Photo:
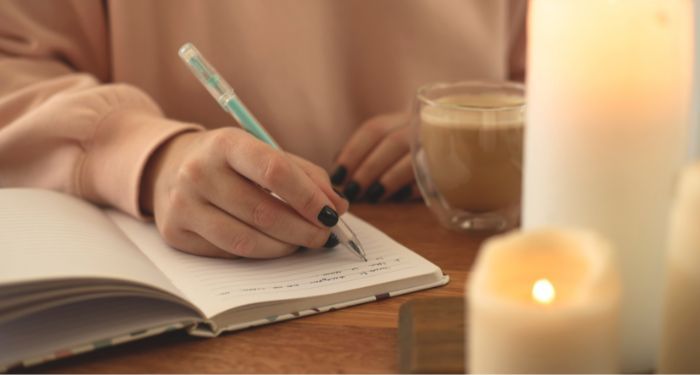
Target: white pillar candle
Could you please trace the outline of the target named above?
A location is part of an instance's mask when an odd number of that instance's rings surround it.
[[[667,265],[667,282],[664,295],[665,304],[663,319],[659,366],[659,373],[700,373],[700,164],[696,164],[685,171],[679,185],[679,190],[672,213],[670,230],[669,249]]]
[[[673,181],[685,154],[693,52],[692,2],[688,0],[532,0],[529,18],[528,86],[524,169],[523,228],[531,228],[546,225],[582,227],[596,231],[612,241],[620,267],[625,293],[623,297],[623,336],[622,341],[623,371],[641,372],[653,370],[659,329],[665,238]]]
[[[618,371],[619,349],[618,337],[619,299],[619,282],[609,246],[596,235],[583,231],[538,230],[524,233],[515,232],[491,239],[482,248],[468,283],[468,324],[467,367],[471,373],[614,373]]]
[[[696,158],[700,158],[700,48],[695,48],[694,65],[694,76],[691,114],[690,127],[690,139],[689,156],[691,159]],[[695,34],[695,40],[700,42],[700,13],[697,9],[700,4],[700,0],[694,0],[696,11],[694,12]]]

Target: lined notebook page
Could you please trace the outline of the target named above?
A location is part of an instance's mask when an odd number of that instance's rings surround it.
[[[44,280],[57,280],[75,278],[113,278],[148,284],[177,294],[177,290],[104,214],[100,209],[75,197],[50,191],[37,189],[0,189],[0,251],[2,255],[0,266],[0,285],[5,284]]]
[[[274,301],[336,293],[382,283],[438,272],[437,267],[393,240],[374,227],[347,213],[344,218],[357,234],[365,248],[369,262],[364,262],[348,251],[340,247],[330,250],[305,249],[287,257],[269,260],[236,259],[232,260],[216,259],[193,256],[170,248],[163,242],[154,226],[139,222],[115,211],[109,211],[109,215],[112,219],[187,297],[209,317],[234,307],[252,303]]]

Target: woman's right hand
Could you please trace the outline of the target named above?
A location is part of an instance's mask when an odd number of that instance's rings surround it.
[[[163,145],[150,160],[144,172],[141,206],[145,212],[154,214],[157,227],[165,241],[175,248],[197,255],[224,257],[272,258],[289,254],[300,246],[312,248],[331,247],[339,243],[336,237],[331,235],[330,228],[336,224],[340,215],[347,211],[348,203],[332,189],[327,173],[321,168],[299,157],[276,150],[237,128],[223,128],[214,130],[181,134]],[[284,202],[272,196],[270,192],[277,194]]]

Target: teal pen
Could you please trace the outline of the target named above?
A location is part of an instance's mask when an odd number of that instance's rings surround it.
[[[237,122],[247,131],[260,140],[277,149],[281,149],[278,145],[246,107],[237,96],[231,87],[206,60],[191,43],[187,43],[179,49],[179,55],[191,71],[226,112],[232,115]],[[367,261],[367,257],[359,240],[350,227],[341,218],[332,230],[342,245],[365,261]]]

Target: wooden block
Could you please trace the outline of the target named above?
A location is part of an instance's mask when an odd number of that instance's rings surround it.
[[[443,297],[439,298],[428,298],[412,300],[402,305],[399,314],[399,363],[401,373],[465,373],[465,303],[463,297]]]

